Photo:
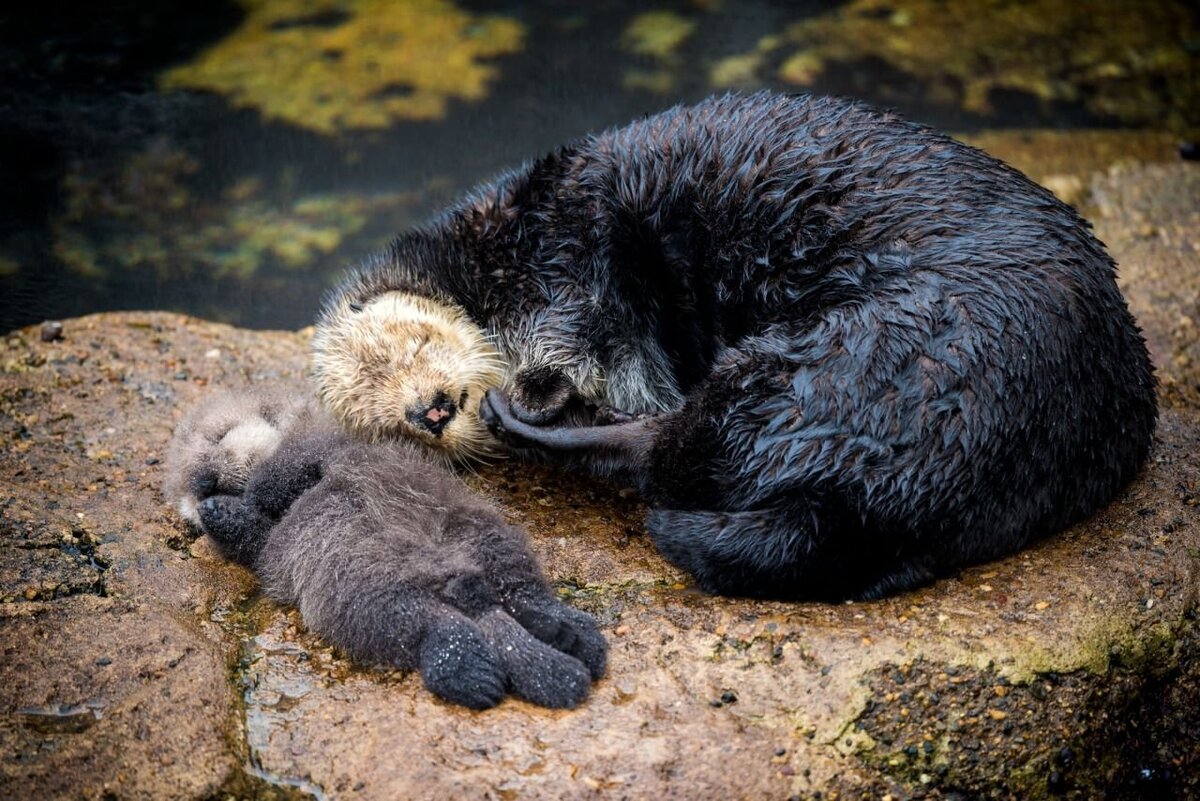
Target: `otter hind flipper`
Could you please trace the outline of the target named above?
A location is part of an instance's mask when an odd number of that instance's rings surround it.
[[[498,655],[508,681],[508,689],[515,695],[534,704],[550,708],[574,708],[584,701],[590,691],[592,672],[580,660],[540,640],[501,609],[495,609],[480,616],[476,622]]]
[[[452,576],[439,590],[439,597],[466,615],[480,621],[500,612],[550,649],[530,646],[525,638],[514,635],[503,637],[507,644],[522,649],[522,658],[510,666],[509,677],[519,684],[522,680],[511,671],[524,672],[532,662],[546,661],[550,669],[563,668],[561,654],[583,663],[592,679],[600,679],[606,670],[607,645],[594,618],[557,600],[541,575],[541,571],[529,550],[522,531],[507,524],[491,510],[462,510],[452,521],[456,539],[474,541],[481,571]],[[497,637],[509,630],[503,627],[493,627]],[[573,693],[564,691],[558,698],[574,697]],[[539,703],[534,697],[523,695],[526,699]]]
[[[508,692],[532,703],[551,708],[573,708],[586,700],[594,676],[593,668],[571,654],[569,648],[588,640],[587,633],[580,639],[573,628],[570,643],[548,644],[498,606],[486,609],[472,621],[457,609],[442,607],[428,627],[419,649],[418,666],[427,689],[446,700],[475,709],[485,709],[497,705]],[[595,644],[577,649],[595,661]],[[601,654],[600,667],[602,673],[603,658]]]
[[[448,524],[455,532],[455,539],[473,541],[481,573],[456,576],[442,587],[440,596],[467,614],[478,618],[491,607],[499,607],[537,639],[583,663],[594,680],[604,676],[607,662],[607,644],[593,616],[558,601],[546,581],[529,548],[523,530],[506,523],[494,510],[483,508],[463,508]]]
[[[586,613],[552,599],[546,598],[531,602],[518,602],[511,611],[513,618],[533,636],[556,649],[573,657],[585,665],[593,679],[598,679],[604,675],[607,662],[607,644],[594,619]]]
[[[853,515],[831,509],[829,504],[792,498],[765,509],[721,512],[654,509],[647,515],[647,529],[659,550],[673,563],[693,574],[704,591],[735,596],[840,600],[876,598],[924,584],[936,577],[934,566],[926,555],[903,555],[884,548],[869,538],[870,527]]]
[[[427,689],[444,700],[478,710],[495,707],[506,695],[506,675],[495,649],[476,624],[459,614],[438,614],[430,625],[419,648],[418,668]]]

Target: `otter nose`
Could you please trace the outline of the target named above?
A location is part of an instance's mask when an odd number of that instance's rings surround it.
[[[417,405],[409,410],[407,416],[409,420],[419,427],[435,435],[440,437],[444,429],[455,416],[457,408],[454,402],[443,392],[438,392],[428,406]]]

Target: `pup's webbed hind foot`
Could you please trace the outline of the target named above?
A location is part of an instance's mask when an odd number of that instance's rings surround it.
[[[539,600],[535,602],[515,604],[511,611],[513,618],[535,637],[548,645],[577,659],[586,666],[593,680],[601,678],[605,674],[607,659],[607,644],[594,619],[586,613],[551,599]]]
[[[566,609],[585,619],[591,630],[571,615],[565,615],[555,629],[556,634],[591,664],[587,664],[570,653],[543,642],[500,608],[483,611],[474,621],[449,610],[430,626],[420,646],[418,664],[425,685],[434,694],[448,701],[478,710],[494,707],[509,693],[535,704],[551,708],[573,708],[587,698],[595,669],[603,673],[605,646],[594,623],[583,613]]]
[[[499,608],[486,613],[476,621],[498,655],[507,677],[507,688],[515,695],[534,704],[550,708],[572,708],[583,702],[589,693],[592,677],[589,670],[581,661],[537,639],[519,623]]]
[[[490,646],[507,691],[533,703],[554,708],[573,707],[586,698],[591,681],[603,675],[606,663],[607,645],[595,621],[587,614],[557,602],[541,580],[531,556],[524,551],[523,539],[513,535],[501,521],[494,521],[499,527],[481,550],[486,551],[489,573],[461,572],[446,577],[438,591],[438,603],[443,604],[448,623],[457,624],[473,633],[477,630]],[[436,657],[438,649],[454,643],[451,636],[446,643],[424,646],[421,653]],[[487,540],[486,533],[476,532],[477,537]]]
[[[478,628],[465,619],[440,621],[430,629],[421,645],[419,657],[419,669],[426,687],[434,694],[448,701],[478,710],[495,707],[506,694],[505,672],[495,651]]]

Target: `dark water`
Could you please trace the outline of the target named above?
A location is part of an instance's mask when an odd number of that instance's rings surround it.
[[[300,327],[310,322],[321,293],[344,267],[477,182],[582,133],[731,88],[844,93],[898,108],[910,116],[955,131],[1010,127],[1190,129],[1200,123],[1200,22],[1191,3],[935,3],[931,0],[804,2],[571,3],[329,2],[282,0],[267,4],[118,2],[84,12],[44,2],[0,15],[0,332],[37,321],[111,309],[170,309],[255,327]]]

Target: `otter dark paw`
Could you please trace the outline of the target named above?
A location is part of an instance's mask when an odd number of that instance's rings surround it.
[[[607,643],[594,619],[586,613],[555,601],[544,604],[520,607],[514,610],[513,616],[521,625],[538,639],[576,658],[587,667],[592,679],[598,679],[604,675],[607,659]]]
[[[202,529],[214,541],[225,558],[251,568],[273,523],[256,508],[246,502],[242,496],[226,495],[214,495],[201,502],[196,509]]]
[[[480,416],[494,436],[514,448],[524,448],[545,451],[574,451],[601,448],[620,448],[624,443],[621,433],[630,426],[535,426],[521,420],[513,413],[509,400],[502,392],[493,389],[487,392],[480,406]]]
[[[632,422],[635,420],[635,415],[615,408],[610,406],[601,406],[596,409],[593,418],[593,424],[599,426],[611,425]]]
[[[595,410],[592,420],[592,426],[614,426],[630,423],[646,421],[660,416],[663,412],[644,412],[632,413],[606,406],[602,406]]]
[[[465,621],[439,625],[430,631],[421,645],[419,667],[425,685],[434,694],[450,702],[478,710],[494,707],[503,699],[506,691],[505,672],[499,661],[495,651],[478,630]]]
[[[508,689],[513,694],[531,703],[550,708],[573,708],[585,700],[590,691],[591,677],[589,669],[579,660],[548,645],[535,637],[506,613],[498,609],[482,615],[476,622],[497,653],[507,678]]]
[[[203,530],[213,538],[226,543],[235,538],[240,523],[246,512],[245,505],[241,496],[223,495],[213,495],[204,499],[196,508]]]
[[[213,495],[217,494],[220,476],[217,470],[209,465],[195,471],[188,480],[187,489],[197,498],[207,498]]]
[[[511,394],[508,398],[511,414],[523,422],[535,426],[543,426],[559,421],[569,407],[579,400],[578,393],[573,383],[562,370],[550,367],[542,367],[523,370],[515,377]]]

